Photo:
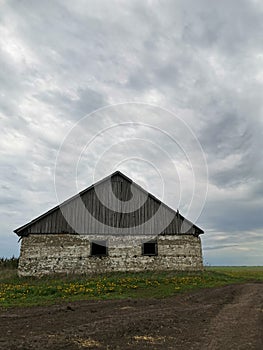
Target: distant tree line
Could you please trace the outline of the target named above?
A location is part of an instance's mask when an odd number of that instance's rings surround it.
[[[0,269],[4,268],[15,269],[18,267],[18,258],[17,258],[13,256],[10,258],[0,258]]]

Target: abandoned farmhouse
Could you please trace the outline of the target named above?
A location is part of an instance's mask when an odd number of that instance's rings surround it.
[[[119,171],[115,172],[28,223],[13,231],[21,238],[21,248],[18,271],[20,276],[41,275],[55,273],[97,273],[115,271],[169,270],[199,270],[203,268],[200,234],[205,232],[182,216],[179,212],[170,208]]]

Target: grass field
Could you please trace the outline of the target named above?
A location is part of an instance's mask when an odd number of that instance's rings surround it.
[[[17,276],[16,269],[4,268],[0,269],[0,306],[4,307],[19,306],[41,305],[67,301],[94,299],[147,298],[151,297],[160,298],[171,296],[177,293],[183,292],[194,289],[207,288],[235,283],[243,283],[249,281],[263,281],[263,267],[208,267],[202,272],[154,272],[132,273],[115,273],[92,276],[48,276],[40,278],[20,278]]]

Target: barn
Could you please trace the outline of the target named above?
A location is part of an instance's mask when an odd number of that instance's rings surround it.
[[[18,272],[20,276],[38,276],[56,273],[99,273],[115,271],[170,270],[199,270],[203,269],[201,241],[200,236],[204,231],[182,216],[179,212],[172,209],[138,185],[120,171],[117,171],[82,191],[28,223],[14,230],[21,240],[21,247]]]

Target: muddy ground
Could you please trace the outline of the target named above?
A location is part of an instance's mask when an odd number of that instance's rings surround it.
[[[153,299],[141,300],[82,301],[44,307],[16,308],[0,311],[0,349],[64,349],[188,349],[221,349],[225,350],[230,349],[263,349],[263,283],[249,283],[241,285],[232,285],[218,288],[201,290],[160,300]]]

